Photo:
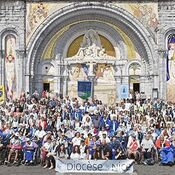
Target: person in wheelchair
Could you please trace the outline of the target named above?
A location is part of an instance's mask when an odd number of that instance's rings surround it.
[[[34,163],[35,155],[35,151],[38,146],[35,142],[31,141],[31,139],[30,138],[26,138],[26,141],[23,147],[24,155],[24,160],[26,165],[29,165]]]
[[[19,138],[19,134],[17,133],[13,136],[11,137],[13,138],[11,138],[9,147],[10,149],[8,156],[7,164],[9,164],[11,160],[13,154],[15,154],[14,160],[13,164],[19,163],[17,162],[20,151],[22,150],[21,141]]]

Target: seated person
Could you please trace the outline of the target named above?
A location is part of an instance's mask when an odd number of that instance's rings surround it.
[[[174,152],[175,152],[172,145],[171,144],[168,138],[166,137],[168,136],[161,135],[160,136],[156,141],[155,145],[157,148],[159,152],[161,161],[160,163],[164,165],[173,165],[174,163]]]
[[[57,156],[58,159],[65,158],[66,160],[67,156],[66,151],[64,143],[60,144],[61,145],[56,144],[56,140],[55,139],[52,143],[53,145],[52,149],[46,156],[46,164],[44,168],[46,168],[53,169],[55,166],[55,161],[54,156]],[[49,166],[50,164],[50,168]]]
[[[51,152],[52,150],[52,146],[53,148],[51,137],[48,137],[47,139],[47,143],[46,141],[43,146],[41,148],[41,159],[43,165],[45,162],[47,154]],[[45,164],[46,165],[42,168],[47,168],[47,164]]]
[[[82,139],[80,145],[80,159],[87,159],[88,161],[89,157],[89,149],[87,145],[85,144],[85,140]]]
[[[112,150],[110,146],[106,143],[106,140],[102,140],[101,143],[101,151],[102,159],[105,160],[111,160],[112,158]]]
[[[2,136],[0,134],[0,164],[3,164],[4,160],[5,162],[6,153],[7,153],[6,149],[6,145],[4,141]]]
[[[142,140],[141,145],[143,154],[144,160],[151,159],[152,157],[151,152],[152,154],[152,149],[154,148],[154,144],[149,134],[146,134],[145,138]]]
[[[134,156],[134,158],[138,163],[139,161],[140,155],[139,150],[140,146],[139,141],[140,140],[136,139],[136,135],[134,133],[132,136],[132,140],[131,138],[130,142],[128,142],[127,149],[128,147],[127,151],[127,155],[129,159],[133,157],[131,156]]]
[[[116,136],[114,136],[113,135],[112,140],[110,144],[110,146],[112,150],[112,159],[114,160],[122,157],[124,153],[123,152],[122,143],[121,145],[119,138],[118,140]]]
[[[21,140],[19,139],[19,135],[17,132],[12,138],[10,141],[10,151],[8,157],[7,163],[10,163],[11,157],[14,152],[15,154],[14,164],[15,163],[17,163],[18,156],[19,154],[19,150],[23,149],[22,148],[21,144]]]
[[[94,146],[94,150],[93,154],[92,159],[97,160],[102,160],[102,155],[101,148],[99,144],[98,144]]]
[[[36,143],[31,141],[28,137],[26,140],[26,142],[23,147],[24,151],[24,157],[25,163],[29,163],[27,162],[33,163],[34,156],[33,158],[34,154],[35,148],[38,147]]]
[[[81,159],[80,150],[80,146],[79,145],[75,145],[73,148],[73,150],[70,156],[70,159]]]

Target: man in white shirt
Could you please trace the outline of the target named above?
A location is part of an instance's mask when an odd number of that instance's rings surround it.
[[[144,160],[152,158],[151,157],[151,151],[154,146],[154,144],[149,134],[146,134],[145,138],[143,139],[141,144],[143,155],[144,153]]]
[[[72,140],[73,146],[77,145],[80,146],[81,140],[80,133],[78,132],[77,131],[76,135]]]
[[[35,135],[39,140],[43,138],[46,134],[47,133],[43,130],[42,129],[40,126],[39,128],[35,133]]]

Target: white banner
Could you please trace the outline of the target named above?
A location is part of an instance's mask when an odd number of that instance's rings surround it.
[[[55,157],[56,162],[56,166],[55,170],[59,173],[66,173],[75,172],[80,173],[84,172],[93,173],[133,173],[133,166],[134,160],[128,160],[130,159],[124,160],[68,160],[58,159]]]

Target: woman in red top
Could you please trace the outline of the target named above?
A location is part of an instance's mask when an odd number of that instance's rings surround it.
[[[155,143],[155,145],[158,150],[164,147],[169,147],[170,146],[170,142],[167,138],[167,136],[161,135],[157,138],[157,139]]]
[[[139,140],[136,139],[136,135],[133,135],[132,138],[133,139],[129,142],[127,148],[128,146],[127,155],[129,159],[133,157],[134,157],[134,158],[138,163],[139,161],[140,156],[139,149],[140,147]]]

